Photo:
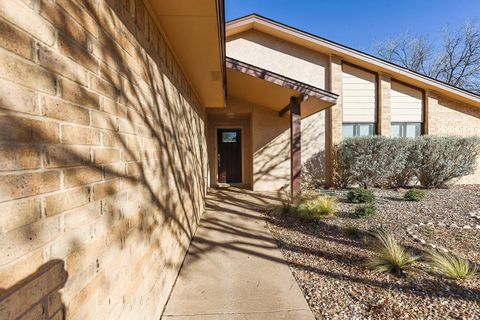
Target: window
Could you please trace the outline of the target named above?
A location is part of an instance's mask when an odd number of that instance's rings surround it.
[[[421,130],[422,124],[420,123],[392,123],[391,128],[391,137],[395,138],[402,137],[413,138],[417,137],[421,135]]]
[[[237,132],[222,132],[222,142],[225,143],[233,143],[237,142]]]
[[[373,123],[344,123],[343,126],[343,138],[346,139],[351,137],[360,136],[371,136],[375,135],[376,127],[377,126]]]

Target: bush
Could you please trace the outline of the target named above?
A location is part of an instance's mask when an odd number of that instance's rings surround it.
[[[351,190],[347,194],[347,198],[349,202],[354,203],[372,203],[375,201],[375,197],[374,193],[370,190],[359,188]]]
[[[352,225],[347,225],[344,230],[345,234],[352,237],[356,237],[360,234],[360,230],[356,227]]]
[[[456,137],[445,137],[424,136],[417,138],[411,149],[414,170],[415,174],[421,185],[427,188],[441,187],[451,180],[466,175],[473,173],[476,167],[478,156],[480,152],[480,140],[475,137],[462,138]]]
[[[442,186],[454,179],[474,172],[480,152],[480,139],[476,137],[446,137],[424,136],[412,139],[402,138],[395,138],[391,139],[379,136],[370,136],[368,137],[355,137],[347,139],[335,146],[333,155],[334,183],[336,187],[345,188],[352,185],[359,185],[364,188],[375,186],[382,187],[402,187],[410,184],[415,178],[423,186],[429,188]]]
[[[441,253],[436,251],[432,251],[428,253],[426,259],[430,265],[436,269],[444,275],[449,278],[456,279],[467,279],[472,277],[477,274],[477,270],[476,266],[469,261],[453,255],[448,253]]]
[[[425,196],[425,192],[421,190],[414,188],[405,193],[404,198],[405,199],[409,201],[421,201],[423,200]]]
[[[366,205],[363,205],[356,208],[354,213],[355,217],[360,218],[364,218],[374,216],[376,213],[376,208],[374,205],[370,204]]]
[[[306,200],[298,205],[297,209],[297,213],[302,217],[311,220],[318,220],[329,216],[333,216],[335,213],[336,199],[332,197],[321,196],[313,199]]]
[[[403,272],[412,266],[418,258],[407,251],[386,231],[380,229],[372,234],[376,239],[376,244],[374,248],[375,255],[367,260],[366,266],[378,272],[390,272],[396,274],[403,274]]]

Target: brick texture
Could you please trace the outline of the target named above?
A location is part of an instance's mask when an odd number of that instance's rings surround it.
[[[167,43],[142,0],[0,0],[0,319],[159,319],[198,219],[203,211],[204,178],[206,158],[204,130],[204,110],[198,103]]]

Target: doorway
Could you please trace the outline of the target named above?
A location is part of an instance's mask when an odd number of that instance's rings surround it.
[[[217,143],[218,181],[220,183],[242,183],[242,130],[238,128],[217,128]]]

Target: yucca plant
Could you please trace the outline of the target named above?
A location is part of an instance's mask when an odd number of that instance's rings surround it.
[[[459,257],[449,253],[441,253],[437,251],[429,251],[426,257],[426,261],[433,267],[445,276],[449,278],[458,280],[471,278],[477,274],[477,267],[472,263],[468,260]]]
[[[411,267],[419,257],[415,256],[410,253],[396,241],[392,235],[383,229],[379,229],[371,233],[376,239],[376,243],[374,248],[375,254],[373,257],[369,258],[366,264],[367,267],[378,272],[388,272],[400,275],[402,275],[404,271]]]

